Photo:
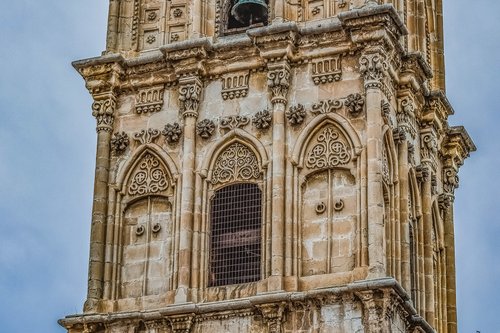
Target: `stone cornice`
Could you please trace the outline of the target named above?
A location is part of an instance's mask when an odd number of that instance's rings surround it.
[[[125,312],[106,314],[89,314],[68,316],[63,319],[59,320],[59,324],[68,329],[78,325],[108,325],[116,321],[153,320],[188,317],[190,320],[200,318],[208,318],[221,312],[228,317],[232,317],[247,313],[258,313],[258,309],[265,305],[279,304],[297,302],[305,302],[316,299],[323,301],[330,298],[337,299],[343,295],[357,293],[370,290],[380,290],[393,293],[395,297],[408,315],[407,319],[411,324],[420,326],[424,332],[434,333],[432,327],[419,316],[411,303],[410,297],[397,281],[391,277],[372,280],[366,280],[336,287],[317,289],[305,292],[280,292],[266,293],[251,297],[226,301],[201,303],[190,303],[178,304],[155,310],[147,311]]]
[[[476,147],[471,138],[463,126],[457,126],[448,128],[442,147],[442,154],[445,158],[445,165],[457,169],[463,164],[465,159],[469,157],[470,153],[476,151]]]

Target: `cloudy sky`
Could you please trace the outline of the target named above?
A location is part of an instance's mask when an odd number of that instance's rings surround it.
[[[91,100],[84,87],[83,81],[70,65],[73,60],[96,56],[104,49],[107,6],[106,0],[18,0],[12,1],[2,0],[0,6],[0,213],[0,331],[8,333],[42,332],[47,333],[65,332],[55,321],[65,315],[80,312],[85,297],[95,144],[95,123],[90,110]],[[449,120],[454,125],[464,124],[479,148],[460,170],[461,183],[456,202],[456,228],[459,324],[460,332],[500,333],[500,158],[500,119],[498,83],[500,72],[500,2],[495,0],[444,0],[447,67],[447,94],[457,113]]]

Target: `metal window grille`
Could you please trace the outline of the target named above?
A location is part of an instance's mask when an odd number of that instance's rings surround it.
[[[252,282],[260,280],[261,252],[261,216],[262,206],[261,191],[256,184],[244,183],[227,186],[216,191],[215,195],[211,202],[211,242],[209,287]]]

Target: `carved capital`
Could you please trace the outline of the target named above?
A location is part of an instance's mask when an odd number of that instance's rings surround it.
[[[195,77],[187,77],[179,79],[179,100],[181,104],[181,110],[183,117],[198,117],[198,110],[201,99],[203,84],[199,78]]]
[[[356,296],[360,299],[363,305],[363,319],[365,326],[370,328],[370,332],[386,332],[386,318],[388,307],[391,298],[390,291],[372,290],[356,292]]]
[[[443,170],[443,187],[444,193],[454,197],[454,192],[459,186],[459,179],[456,168],[450,167],[445,167]]]
[[[399,100],[399,107],[397,111],[396,117],[399,127],[407,133],[412,139],[416,139],[417,129],[417,125],[416,121],[415,112],[416,107],[414,101],[409,97],[404,97]]]
[[[116,108],[116,100],[114,94],[107,94],[96,97],[92,106],[92,115],[96,118],[97,126],[96,128],[97,132],[104,131],[111,132],[113,127],[114,121],[114,116]]]
[[[194,321],[195,315],[196,314],[187,314],[185,315],[171,316],[167,318],[167,319],[170,324],[173,333],[190,333]]]
[[[426,165],[421,165],[416,167],[416,176],[418,181],[421,182],[426,182],[431,180],[431,172],[430,168]]]
[[[403,142],[407,140],[407,137],[405,132],[402,128],[398,127],[393,130],[393,137],[394,141],[399,143]]]
[[[438,149],[438,141],[436,132],[432,128],[428,127],[421,130],[421,142],[420,140],[421,154],[422,162],[426,164],[430,164],[435,167],[437,163],[437,156],[436,156]]]
[[[285,61],[284,63],[272,64],[268,65],[268,72],[267,77],[268,87],[272,94],[272,98],[271,102],[274,104],[279,103],[286,104],[290,83],[291,71],[290,66]]]
[[[267,324],[269,333],[282,333],[282,324],[285,319],[285,315],[286,303],[283,302],[278,304],[272,304],[258,305],[256,306],[258,310],[262,316],[265,323]]]
[[[383,80],[387,74],[388,65],[384,54],[379,52],[374,52],[376,53],[363,54],[360,58],[359,62],[360,66],[360,72],[363,76],[365,81],[365,89],[374,88],[382,88]]]
[[[438,196],[438,201],[439,207],[441,211],[445,211],[451,206],[454,201],[454,196],[446,193],[443,193]]]

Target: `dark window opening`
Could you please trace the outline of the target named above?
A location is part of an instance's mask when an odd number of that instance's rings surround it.
[[[211,202],[211,235],[209,287],[254,282],[260,280],[261,270],[261,216],[262,206],[261,191],[256,184],[243,183],[231,185],[216,191],[215,195]]]
[[[268,24],[268,7],[267,0],[230,0],[228,8],[226,29],[228,33],[233,33],[245,31],[246,29],[260,26],[264,26]]]

